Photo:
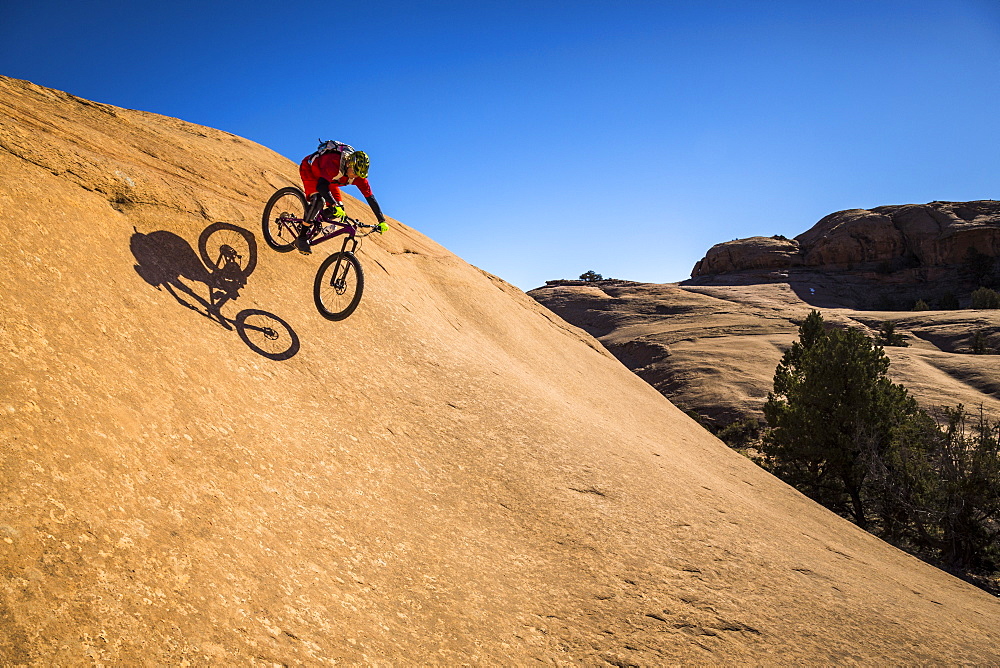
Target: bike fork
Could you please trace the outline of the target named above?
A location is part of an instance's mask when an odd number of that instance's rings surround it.
[[[348,255],[353,255],[358,245],[358,241],[353,237],[344,239],[341,251],[333,269],[330,281],[330,285],[338,291],[342,291],[345,287],[347,274],[350,270],[352,265],[347,259]],[[352,247],[348,250],[349,243]]]

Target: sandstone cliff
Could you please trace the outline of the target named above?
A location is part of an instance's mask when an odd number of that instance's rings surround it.
[[[316,314],[308,288],[321,257],[274,254],[259,241],[259,210],[270,192],[295,180],[295,164],[248,140],[174,119],[98,104],[20,81],[0,77],[0,284],[4,363],[0,377],[0,665],[525,664],[530,662],[641,665],[684,663],[995,663],[1000,661],[1000,605],[995,599],[882,543],[804,498],[728,450],[610,356],[589,335],[567,324],[503,281],[477,270],[403,223],[365,244],[360,255],[369,280],[361,307],[343,323],[326,322]],[[238,252],[246,280],[220,289],[213,260],[223,245]],[[369,215],[352,199],[351,214]]]
[[[968,291],[979,286],[959,284],[972,279],[962,275],[961,268],[975,254],[995,258],[1000,256],[1000,202],[989,200],[968,202],[935,202],[919,205],[886,206],[837,212],[823,218],[809,230],[791,240],[780,237],[754,237],[717,244],[693,267],[692,276],[695,284],[717,284],[760,281],[815,281],[816,271],[823,275],[827,283],[841,282],[856,306],[873,306],[856,302],[863,300],[865,292],[877,287],[888,294],[912,300],[920,298],[935,299],[945,292]]]

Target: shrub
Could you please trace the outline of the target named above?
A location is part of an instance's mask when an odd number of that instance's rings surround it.
[[[685,407],[682,412],[697,423],[697,424],[711,433],[715,431],[712,426],[710,419],[694,410]]]
[[[719,430],[716,436],[732,448],[746,448],[756,444],[759,440],[761,435],[761,423],[755,418],[747,417],[731,423]]]
[[[878,343],[884,346],[903,347],[907,347],[910,345],[906,340],[904,335],[895,332],[895,324],[889,321],[883,321],[880,329]]]
[[[931,310],[931,309],[927,302],[923,299],[919,299],[915,304],[912,311],[927,311]]]
[[[985,287],[981,287],[971,294],[972,301],[972,308],[977,309],[1000,309],[1000,294],[993,290]]]
[[[953,292],[948,292],[941,296],[938,302],[940,309],[945,310],[957,310],[960,306],[957,296]]]
[[[972,429],[968,427],[968,415],[960,404],[953,408],[945,407],[937,424],[925,414],[912,423],[909,433],[881,454],[870,453],[871,494],[883,535],[896,544],[928,557],[935,563],[961,575],[996,569],[1000,536],[1000,449],[997,438],[997,424],[989,421],[981,411]]]
[[[972,353],[978,355],[991,354],[995,354],[995,349],[988,345],[985,333],[982,329],[979,329],[974,332],[971,345]]]

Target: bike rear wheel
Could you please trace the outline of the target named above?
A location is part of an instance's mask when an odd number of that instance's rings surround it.
[[[314,301],[321,315],[328,320],[338,321],[346,318],[352,314],[360,302],[364,286],[364,277],[362,267],[356,256],[349,252],[338,252],[331,255],[322,262],[317,272],[314,284]]]
[[[268,245],[273,249],[279,252],[287,252],[293,249],[295,241],[304,218],[306,206],[306,200],[302,191],[296,187],[285,187],[275,192],[265,205],[262,218],[263,235]]]
[[[204,229],[199,238],[198,246],[202,261],[211,273],[215,274],[225,268],[244,279],[255,269],[257,261],[257,241],[250,231],[236,225],[224,222],[215,222]]]

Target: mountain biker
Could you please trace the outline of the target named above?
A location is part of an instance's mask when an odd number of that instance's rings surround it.
[[[316,215],[324,202],[323,216],[329,219],[345,216],[340,186],[356,185],[365,197],[379,223],[377,230],[380,234],[389,228],[367,180],[370,162],[367,154],[341,142],[327,141],[321,142],[317,151],[305,157],[300,164],[300,175],[308,202],[305,218],[307,222],[301,230],[296,242],[296,247],[300,253],[307,254],[311,252],[308,242],[315,226],[309,223]]]

